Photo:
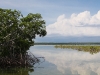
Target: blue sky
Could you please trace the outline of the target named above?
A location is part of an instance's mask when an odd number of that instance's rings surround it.
[[[37,42],[100,42],[100,0],[0,0],[0,8],[15,9],[21,11],[24,16],[25,16],[29,13],[40,13],[45,21],[46,21],[46,24],[47,36],[42,38],[37,37],[35,40]]]

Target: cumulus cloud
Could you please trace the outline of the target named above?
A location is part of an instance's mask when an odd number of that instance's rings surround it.
[[[89,11],[85,11],[83,12],[82,12],[78,14],[73,13],[70,17],[71,18],[68,18],[64,15],[66,14],[61,15],[58,17],[56,22],[47,26],[47,29],[48,35],[57,34],[64,36],[100,36],[100,28],[99,30],[100,26],[100,12],[99,10],[96,14],[92,15],[91,15]]]

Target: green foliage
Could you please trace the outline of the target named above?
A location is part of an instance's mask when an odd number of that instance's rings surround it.
[[[25,17],[24,18],[20,11],[8,9],[4,9],[0,8],[0,56],[4,57],[15,58],[20,56],[21,59],[23,55],[23,58],[25,54],[30,47],[31,46],[35,45],[34,44],[33,38],[34,40],[37,34],[38,35],[41,37],[45,36],[46,35],[46,31],[45,22],[46,21],[42,20],[42,16],[41,15],[37,13],[37,14],[30,13]]]

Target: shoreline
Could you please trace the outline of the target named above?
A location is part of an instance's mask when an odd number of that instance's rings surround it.
[[[46,42],[41,42],[39,43],[34,43],[34,45],[100,45],[100,42],[75,42],[63,43],[56,43],[48,42],[50,43]]]

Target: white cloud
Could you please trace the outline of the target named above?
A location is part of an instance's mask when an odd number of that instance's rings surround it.
[[[100,26],[100,11],[96,12],[98,13],[94,15],[91,15],[89,11],[86,11],[82,12],[78,14],[73,13],[70,17],[71,18],[66,18],[65,14],[61,15],[58,17],[56,22],[47,26],[47,29],[48,35],[57,34],[65,36],[100,36],[100,28],[99,30]]]

